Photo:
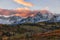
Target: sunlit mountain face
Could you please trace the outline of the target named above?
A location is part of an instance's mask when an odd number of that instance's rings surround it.
[[[41,15],[42,13],[43,15],[49,13],[51,13],[47,10],[36,10],[32,11],[27,9],[23,9],[22,7],[22,9],[10,10],[4,9],[0,9],[0,16],[13,16],[11,15],[15,16],[19,16],[25,18],[26,16],[26,18],[30,16],[30,17],[34,17],[39,11]]]
[[[10,10],[4,9],[0,9],[0,24],[19,24],[28,23],[32,23],[45,22],[59,22],[60,21],[59,17],[60,19],[59,15],[57,18],[57,15],[52,15],[54,14],[49,11],[44,9],[45,10],[34,10],[34,11],[27,9],[22,9],[24,8],[20,9]],[[55,16],[56,16],[56,17],[55,18]]]

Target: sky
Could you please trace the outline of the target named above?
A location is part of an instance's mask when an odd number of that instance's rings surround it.
[[[60,0],[0,0],[0,8],[7,9],[14,9],[19,8],[23,8],[27,7],[32,10],[36,10],[47,9],[51,11],[52,12],[56,13],[60,13]]]

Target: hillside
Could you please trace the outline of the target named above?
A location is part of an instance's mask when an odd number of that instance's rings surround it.
[[[60,23],[59,22],[55,23],[51,23],[41,22],[40,23],[34,24],[28,23],[16,25],[4,25],[0,24],[0,40],[2,39],[3,40],[59,40],[60,38]]]

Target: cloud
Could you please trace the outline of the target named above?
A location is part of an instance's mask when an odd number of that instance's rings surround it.
[[[23,8],[17,8],[14,10],[31,10],[29,8],[25,7]]]
[[[42,10],[49,10],[49,7],[47,6],[41,9]]]
[[[28,7],[32,7],[33,5],[33,4],[29,2],[25,2],[24,0],[13,0],[16,2],[20,4],[24,5]]]

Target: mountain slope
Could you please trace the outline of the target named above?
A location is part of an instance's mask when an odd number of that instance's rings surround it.
[[[36,11],[24,10],[25,11],[21,10],[20,11],[14,10],[10,10],[0,9],[0,24],[17,24],[28,23],[32,23],[45,22],[60,22],[60,16],[56,15],[52,15],[54,14],[46,10],[34,10]]]

